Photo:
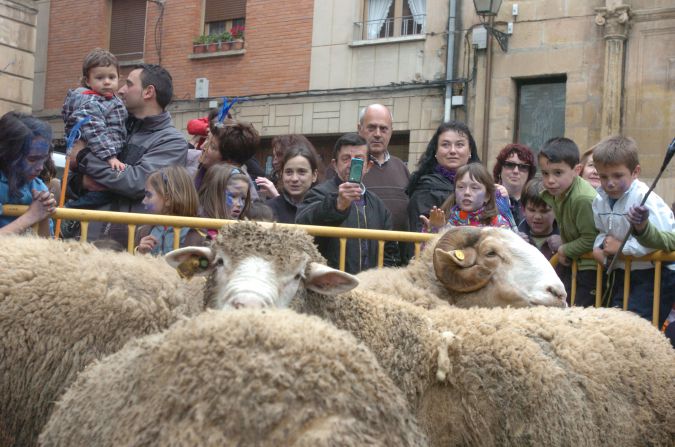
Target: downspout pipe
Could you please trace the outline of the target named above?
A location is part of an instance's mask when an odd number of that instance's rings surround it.
[[[449,0],[448,9],[448,31],[447,40],[446,81],[445,90],[444,113],[444,122],[450,121],[451,114],[452,85],[450,82],[454,77],[455,44],[456,24],[456,0]]]
[[[488,151],[490,118],[491,96],[492,66],[492,55],[493,37],[489,31],[487,34],[487,53],[486,58],[485,89],[482,136],[482,144],[481,159],[484,164],[487,165],[488,156],[489,150]],[[489,21],[489,26],[494,27],[494,16],[490,16]]]

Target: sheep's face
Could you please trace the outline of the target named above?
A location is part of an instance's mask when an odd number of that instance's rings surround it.
[[[456,305],[485,305],[492,302],[496,305],[508,305],[516,307],[539,305],[564,307],[566,295],[563,284],[546,258],[533,246],[527,243],[510,230],[491,228],[458,227],[449,230],[438,241],[434,248],[433,261],[436,276],[452,296],[457,298]]]
[[[206,308],[228,309],[252,307],[274,307],[285,308],[296,295],[303,296],[306,289],[329,295],[344,292],[356,287],[358,280],[353,276],[331,268],[314,260],[321,259],[309,236],[302,231],[285,229],[280,227],[265,228],[251,223],[240,223],[224,227],[212,247],[188,247],[168,253],[164,258],[184,276],[208,275],[204,296]]]

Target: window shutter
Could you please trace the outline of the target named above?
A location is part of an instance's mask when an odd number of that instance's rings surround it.
[[[112,4],[111,19],[110,42],[110,51],[114,54],[121,60],[131,60],[143,58],[145,33],[146,9],[146,2],[139,0],[113,0]]]
[[[205,7],[205,23],[223,21],[240,18],[244,18],[246,14],[246,0],[206,0]]]

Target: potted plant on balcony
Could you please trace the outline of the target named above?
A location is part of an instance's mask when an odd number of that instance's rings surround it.
[[[225,31],[218,35],[218,39],[221,51],[227,51],[231,49],[232,41],[233,39],[231,33],[227,31]]]
[[[208,35],[207,38],[207,52],[211,53],[213,52],[217,52],[219,49],[219,42],[218,35]]]
[[[208,35],[201,35],[193,40],[193,52],[198,54],[206,52],[206,45],[208,42]]]
[[[232,49],[243,49],[243,39],[245,28],[243,25],[236,25],[229,31],[233,39]]]

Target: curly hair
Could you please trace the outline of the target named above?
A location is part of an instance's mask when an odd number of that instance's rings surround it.
[[[419,160],[417,170],[411,175],[409,183],[406,190],[407,194],[411,196],[417,187],[421,178],[425,175],[432,173],[438,163],[435,157],[438,147],[438,141],[441,134],[448,131],[454,131],[468,139],[470,150],[470,159],[467,163],[480,162],[475,141],[467,125],[458,121],[449,121],[440,125],[437,129],[427,146],[427,149]]]
[[[529,165],[527,181],[531,180],[536,173],[536,164],[534,154],[528,146],[517,143],[506,145],[499,153],[496,158],[496,163],[493,169],[493,177],[497,183],[501,183],[501,174],[504,162],[513,154],[516,154],[518,158]]]
[[[218,109],[213,109],[209,114],[209,128],[212,137],[216,138],[220,154],[223,161],[241,165],[254,156],[260,144],[260,137],[258,132],[251,123],[226,118],[222,123],[216,123],[218,113]]]

